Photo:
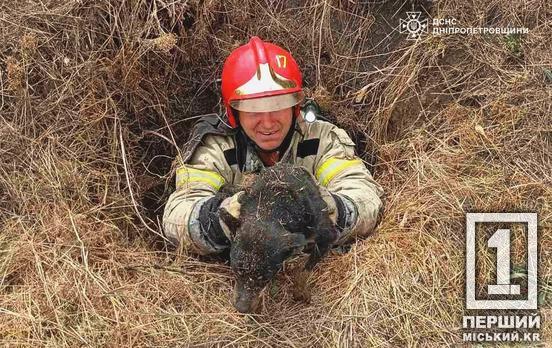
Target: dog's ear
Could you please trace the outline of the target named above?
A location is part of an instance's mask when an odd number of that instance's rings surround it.
[[[295,253],[302,251],[307,244],[307,240],[303,234],[297,233],[285,233],[281,238],[281,244],[282,250],[286,258],[290,256]]]
[[[310,272],[318,262],[327,254],[338,238],[339,233],[336,227],[334,226],[330,228],[318,228],[318,233],[315,238],[315,246],[310,256],[305,264],[305,269]]]

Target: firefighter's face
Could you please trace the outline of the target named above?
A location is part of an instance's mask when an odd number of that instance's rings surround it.
[[[281,110],[266,112],[250,112],[240,111],[239,116],[240,124],[247,136],[251,139],[263,150],[273,150],[281,145],[291,126],[293,113],[291,108],[281,109]]]

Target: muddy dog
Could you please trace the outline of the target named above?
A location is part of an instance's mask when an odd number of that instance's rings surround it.
[[[312,175],[303,168],[287,164],[277,164],[272,167],[263,169],[260,174],[253,177],[249,185],[244,185],[244,193],[238,198],[241,205],[240,216],[237,220],[221,207],[218,214],[235,234],[230,249],[230,258],[231,266],[236,276],[236,283],[234,303],[237,310],[243,313],[254,312],[259,302],[261,292],[280,269],[284,261],[291,256],[302,251],[307,245],[312,246],[312,251],[305,264],[305,270],[310,271],[324,257],[338,237],[338,233],[329,216],[327,206],[320,194],[317,183]]]

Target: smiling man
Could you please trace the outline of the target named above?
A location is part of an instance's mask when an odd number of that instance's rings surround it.
[[[271,165],[278,161],[279,152],[274,150],[279,148],[286,136],[290,131],[292,123],[292,108],[265,112],[248,112],[246,111],[240,112],[239,117],[241,128],[245,134],[258,148],[257,153],[265,164]]]
[[[240,113],[240,124],[246,135],[262,149],[268,151],[278,147],[282,143],[285,136],[290,131],[292,120],[292,111],[291,107],[286,109],[266,112],[248,112],[244,111]]]
[[[164,211],[163,224],[165,236],[175,245],[189,251],[201,254],[217,253],[229,248],[232,237],[228,229],[219,218],[218,211],[221,206],[234,215],[239,211],[238,194],[222,199],[217,193],[224,184],[240,185],[246,173],[257,173],[263,168],[281,161],[305,167],[316,179],[322,196],[327,204],[331,219],[341,233],[337,244],[348,243],[356,237],[368,235],[374,228],[381,205],[382,188],[374,180],[362,161],[355,155],[354,144],[345,131],[327,122],[317,120],[306,122],[300,106],[304,99],[301,72],[296,62],[289,52],[278,46],[253,37],[250,42],[234,50],[225,61],[222,74],[222,94],[226,112],[225,120],[215,117],[206,117],[197,123],[181,157],[177,158],[176,190],[169,198]]]

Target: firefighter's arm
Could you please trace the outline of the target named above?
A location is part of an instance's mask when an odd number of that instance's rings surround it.
[[[163,218],[163,227],[165,235],[169,241],[180,248],[194,253],[203,254],[217,253],[228,247],[228,241],[220,229],[216,212],[223,198],[216,195],[220,188],[231,179],[231,170],[224,158],[223,150],[216,136],[207,135],[204,139],[203,144],[197,147],[188,163],[179,162],[176,172],[176,190],[170,196],[165,207]]]
[[[341,232],[338,244],[346,242],[357,236],[365,236],[373,230],[377,221],[378,214],[382,206],[383,189],[374,179],[360,158],[355,155],[353,142],[344,130],[334,126],[330,129],[329,133],[322,137],[326,141],[321,141],[321,155],[315,166],[315,176],[323,190],[327,189],[334,199],[337,214],[336,223]]]

